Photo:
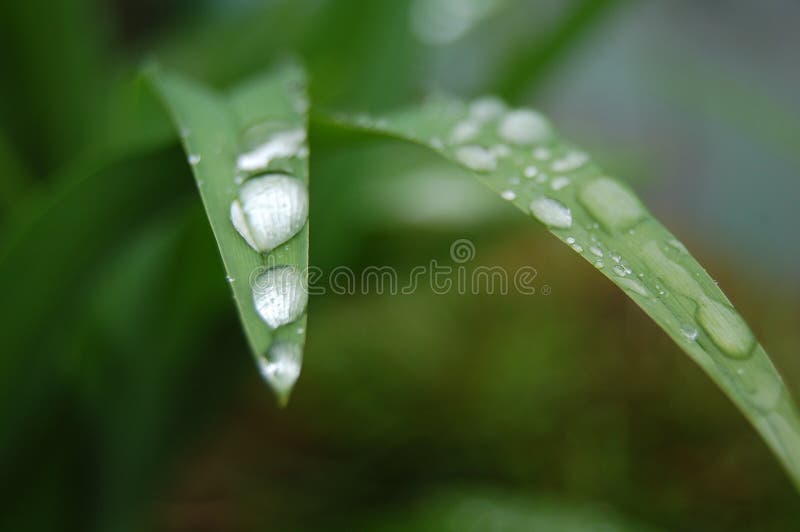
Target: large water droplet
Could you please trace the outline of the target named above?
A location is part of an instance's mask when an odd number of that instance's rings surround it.
[[[551,136],[551,128],[548,121],[540,114],[535,111],[524,109],[509,112],[503,118],[498,127],[498,135],[505,140],[515,144],[531,144],[544,141]]]
[[[251,247],[260,252],[268,252],[295,235],[304,225],[308,216],[308,194],[305,184],[300,180],[280,174],[271,174],[247,180],[241,188],[239,198],[232,203],[230,216],[235,228]]]
[[[698,301],[702,300],[706,297],[702,288],[698,282],[690,275],[688,271],[678,264],[669,259],[660,249],[657,242],[651,241],[642,246],[642,254],[646,264],[657,276],[673,290],[684,296],[692,298]]]
[[[530,205],[530,209],[533,216],[546,225],[555,228],[569,228],[572,224],[572,214],[569,208],[560,202],[551,198],[544,196],[540,196],[532,201]]]
[[[455,158],[463,165],[473,170],[484,172],[496,169],[497,163],[495,155],[490,151],[480,146],[474,145],[459,147],[455,153]]]
[[[282,405],[288,401],[288,397],[300,374],[302,359],[302,349],[300,345],[292,342],[277,340],[270,346],[266,358],[258,357],[258,364],[261,375],[274,389]]]
[[[281,131],[271,134],[266,141],[256,146],[251,150],[241,154],[237,159],[237,170],[249,172],[268,169],[271,162],[277,159],[287,158],[296,156],[304,146],[307,134],[303,128],[298,128],[285,131]]]
[[[266,323],[273,329],[294,321],[300,317],[304,311],[308,300],[308,295],[305,289],[303,276],[293,266],[276,266],[262,272],[254,279],[253,286],[254,301],[257,312]]]
[[[579,199],[586,209],[602,224],[608,229],[622,230],[634,225],[646,216],[646,212],[636,196],[611,178],[599,178],[584,184],[579,193]]]
[[[754,343],[754,336],[744,321],[736,311],[724,304],[706,298],[700,301],[697,311],[697,319],[699,323],[714,343],[718,347],[727,355],[733,358],[747,358],[751,353]]]

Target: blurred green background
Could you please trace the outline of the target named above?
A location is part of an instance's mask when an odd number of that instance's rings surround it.
[[[620,292],[529,220],[456,171],[415,147],[351,135],[311,123],[311,263],[322,268],[391,265],[403,273],[434,258],[446,263],[452,241],[468,237],[477,247],[473,265],[534,266],[548,296],[435,295],[426,288],[408,296],[320,296],[311,298],[304,370],[287,410],[281,411],[254,369],[189,169],[165,115],[137,73],[149,58],[224,90],[294,52],[308,65],[314,109],[381,111],[416,101],[433,89],[466,96],[497,92],[514,104],[538,107],[604,166],[639,190],[658,216],[694,251],[747,318],[797,396],[800,389],[800,246],[795,229],[800,159],[800,6],[795,2],[704,1],[340,0],[9,0],[0,4],[0,301],[0,529],[85,531],[188,530],[799,530],[797,494],[769,451],[721,392]]]

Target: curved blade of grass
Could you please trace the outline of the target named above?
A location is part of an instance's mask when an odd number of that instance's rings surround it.
[[[231,205],[238,197],[242,176],[236,161],[243,152],[249,135],[256,135],[263,126],[276,124],[302,133],[304,138],[307,129],[305,83],[303,72],[295,66],[286,66],[252,80],[225,94],[218,93],[196,82],[154,69],[150,74],[177,126],[214,234],[248,341],[262,374],[275,391],[282,405],[287,402],[294,380],[288,383],[285,375],[275,378],[275,359],[270,348],[280,342],[296,347],[289,370],[297,377],[305,334],[305,311],[290,323],[273,330],[260,316],[254,304],[254,287],[260,274],[275,266],[292,265],[306,280],[308,260],[308,223],[289,240],[268,253],[258,253],[237,233],[231,221]],[[264,171],[285,173],[308,184],[307,149],[296,154],[272,161]]]
[[[427,146],[456,163],[470,169],[484,184],[548,227],[549,231],[593,265],[627,294],[718,384],[749,420],[783,464],[796,486],[800,487],[800,423],[794,403],[769,357],[721,290],[685,247],[648,212],[628,187],[605,175],[585,154],[557,136],[546,119],[531,110],[508,111],[499,99],[487,97],[468,104],[439,96],[422,105],[381,118],[337,116],[334,120],[342,126],[380,133]]]

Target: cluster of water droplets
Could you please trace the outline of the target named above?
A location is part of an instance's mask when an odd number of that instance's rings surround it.
[[[287,242],[303,229],[308,219],[309,197],[306,183],[293,173],[297,161],[309,157],[305,129],[278,122],[266,122],[250,128],[243,135],[242,148],[235,161],[235,170],[232,178],[237,194],[230,207],[230,219],[236,231],[254,251],[269,258],[271,263],[276,262],[274,250]],[[278,263],[262,270],[249,280],[253,291],[253,302],[256,312],[268,327],[273,330],[275,339],[265,355],[259,355],[258,363],[261,374],[275,390],[282,402],[286,400],[291,389],[299,376],[302,360],[302,346],[296,339],[297,335],[283,334],[304,315],[308,297],[304,275],[293,265]],[[303,114],[308,106],[299,97],[296,112]]]
[[[662,241],[648,238],[649,232],[637,233],[639,226],[651,218],[635,194],[616,180],[603,176],[593,167],[587,172],[591,161],[585,153],[558,142],[548,121],[537,112],[526,109],[508,109],[501,100],[490,96],[476,99],[466,107],[447,133],[429,141],[434,148],[448,152],[462,165],[485,176],[505,200],[514,202],[551,229],[573,249],[610,276],[630,295],[643,303],[669,299],[675,308],[682,306],[694,313],[692,323],[678,323],[683,340],[697,345],[706,352],[714,348],[726,356],[724,361],[714,360],[754,406],[765,411],[775,407],[781,391],[780,378],[765,356],[753,356],[760,348],[746,323],[714,287],[702,286],[699,267],[690,267],[694,274],[681,264],[692,260],[683,244],[673,238]],[[629,242],[625,247],[639,250],[630,261],[606,243]],[[574,208],[579,208],[591,221],[583,226],[576,224]]]

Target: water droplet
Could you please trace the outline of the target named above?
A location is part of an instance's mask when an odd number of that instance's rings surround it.
[[[613,269],[618,276],[625,277],[628,273],[628,272],[625,267],[619,264],[615,264],[617,265],[614,265]]]
[[[276,266],[263,271],[254,279],[253,286],[254,301],[257,312],[266,323],[273,329],[292,322],[299,318],[304,311],[307,303],[308,295],[304,287],[304,280],[300,273],[293,266]]]
[[[258,357],[257,361],[261,375],[271,386],[275,391],[281,403],[285,405],[289,395],[300,374],[302,359],[302,348],[296,343],[278,340],[269,347],[266,357]]]
[[[598,257],[603,257],[604,255],[603,251],[599,248],[595,246],[589,246],[589,251],[594,255]]]
[[[601,260],[597,260],[594,264],[597,268],[602,269],[604,266],[604,262]]]
[[[538,173],[538,169],[536,166],[530,165],[524,169],[524,173],[525,177],[530,178],[531,178],[535,177]]]
[[[540,114],[534,111],[525,109],[511,111],[506,114],[501,121],[498,127],[498,135],[505,140],[515,144],[531,144],[543,141],[550,137],[551,133],[551,128],[547,120]]]
[[[450,134],[451,142],[459,144],[472,140],[477,136],[480,130],[480,127],[478,123],[467,120],[460,121],[454,127]]]
[[[589,159],[588,155],[582,152],[573,150],[568,152],[561,158],[552,162],[551,169],[555,172],[562,173],[576,170],[585,164]]]
[[[497,165],[495,156],[488,150],[480,146],[474,145],[459,147],[455,153],[455,158],[463,165],[473,170],[482,172],[495,170]]]
[[[575,239],[574,237],[570,237],[566,238],[565,242],[570,245],[574,244],[576,240]]]
[[[505,112],[506,107],[502,100],[495,96],[484,96],[473,101],[470,105],[469,112],[470,116],[482,123],[498,117]]]
[[[639,281],[635,279],[627,278],[617,279],[616,282],[625,289],[633,292],[645,297],[649,297],[649,292],[645,286]],[[615,265],[615,270],[617,268]]]
[[[642,255],[647,266],[665,283],[673,290],[682,295],[699,301],[706,297],[702,288],[696,280],[680,265],[667,258],[659,247],[657,242],[651,241],[642,246]]]
[[[197,154],[189,154],[187,158],[189,164],[193,166],[197,165],[201,160],[201,155]]]
[[[520,178],[517,176],[513,176],[508,178],[508,183],[512,185],[518,185],[520,182]]]
[[[268,252],[295,235],[304,225],[308,216],[308,194],[305,184],[300,180],[280,174],[269,174],[246,181],[240,189],[239,198],[232,203],[230,217],[235,228],[251,247],[260,252]]]
[[[582,187],[579,193],[579,199],[589,212],[595,218],[609,230],[622,230],[634,225],[646,216],[646,211],[636,196],[611,178],[600,178],[589,182]]]
[[[266,141],[258,145],[254,148],[240,155],[237,159],[237,170],[249,172],[267,169],[272,161],[283,158],[287,158],[296,156],[299,150],[305,145],[306,135],[305,129],[300,128],[285,131],[281,131],[271,134]]]
[[[538,147],[533,150],[532,154],[534,158],[538,160],[543,161],[549,160],[552,156],[551,150],[543,147]]]
[[[501,197],[506,200],[511,201],[515,199],[516,199],[516,194],[514,191],[510,190],[505,190],[501,192]]]
[[[557,191],[562,189],[569,185],[571,181],[568,177],[562,176],[558,176],[551,181],[550,186],[553,190]]]
[[[583,252],[583,248],[584,249],[581,245],[577,244],[574,244],[570,247],[572,247],[572,249],[579,253]]]
[[[669,239],[668,244],[679,251],[683,253],[688,253],[688,251],[686,247],[685,247],[683,243],[675,239]]]
[[[512,153],[511,148],[504,144],[496,144],[491,147],[492,154],[499,158],[507,157]]]
[[[533,216],[546,225],[551,227],[564,229],[572,226],[572,214],[569,208],[557,200],[544,196],[540,196],[532,201],[530,205],[530,209]]]
[[[430,145],[435,149],[440,150],[444,149],[444,143],[440,137],[432,137],[430,141]]]
[[[680,327],[680,331],[683,336],[688,340],[692,342],[696,340],[698,336],[698,332],[696,328],[691,325],[687,324],[682,324]]]
[[[716,346],[720,348],[724,353],[733,358],[747,358],[753,349],[754,338],[752,333],[744,321],[736,311],[725,304],[706,298],[699,302],[697,313],[697,320]]]

